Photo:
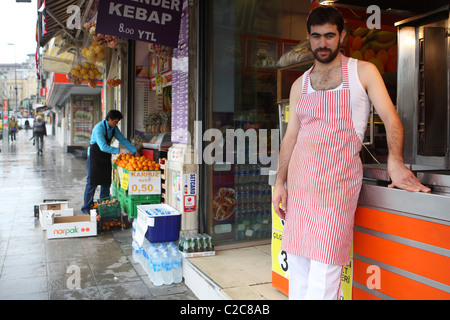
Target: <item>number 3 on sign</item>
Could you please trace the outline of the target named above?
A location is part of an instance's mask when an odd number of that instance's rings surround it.
[[[278,255],[278,262],[281,268],[284,272],[285,273],[285,277],[288,277],[289,273],[289,267],[288,263],[287,254],[285,251],[280,251]]]

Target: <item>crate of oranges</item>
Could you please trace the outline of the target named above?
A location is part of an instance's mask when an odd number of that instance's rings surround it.
[[[113,160],[113,164],[117,166],[120,183],[120,188],[125,190],[125,197],[134,200],[151,200],[152,204],[161,194],[161,179],[160,164],[148,159],[144,156],[139,157],[135,157],[131,155],[121,153]]]
[[[121,215],[121,210],[120,203],[118,199],[114,197],[108,197],[106,198],[102,198],[97,201],[97,206],[100,218],[111,218],[120,217]]]
[[[112,161],[119,167],[121,167],[129,171],[160,171],[160,164],[148,159],[144,156],[138,157],[128,154],[120,153],[117,158]]]

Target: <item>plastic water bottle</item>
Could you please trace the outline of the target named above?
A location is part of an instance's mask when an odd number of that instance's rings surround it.
[[[173,283],[181,283],[182,281],[182,255],[178,249],[172,251],[172,269],[173,279]]]
[[[155,286],[161,286],[163,283],[163,261],[161,252],[159,250],[155,250],[152,256],[153,276],[153,281],[152,281]]]
[[[157,243],[156,246],[156,248],[162,252],[164,251],[165,247],[164,243]]]
[[[133,251],[132,253],[132,257],[135,262],[138,262],[139,254],[139,245],[135,239],[132,243],[132,247]]]
[[[147,239],[144,239],[144,241],[142,245],[142,257],[141,264],[144,270],[148,275],[149,273],[149,258],[147,254],[150,244]]]
[[[155,250],[156,251],[157,250],[153,243],[150,243],[150,245],[147,250],[147,254],[148,262],[147,260],[148,266],[148,271],[147,273],[149,277],[152,282],[154,281],[153,260],[153,256]]]
[[[133,219],[132,226],[132,239],[135,239],[136,231],[137,224],[136,219]]]
[[[173,242],[169,242],[169,245],[168,243],[167,247],[169,251],[169,253],[172,253],[172,251],[177,250],[179,250],[177,246],[177,244],[176,246]]]
[[[163,273],[162,271],[163,279],[163,284],[168,285],[172,284],[173,280],[172,269],[172,257],[167,248],[163,250]]]
[[[143,256],[142,249],[143,251],[142,245],[139,245],[139,253],[137,257],[137,262],[139,262],[142,266],[143,264],[142,259],[143,261]]]

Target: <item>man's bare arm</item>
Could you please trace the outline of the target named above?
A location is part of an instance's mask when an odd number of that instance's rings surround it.
[[[287,192],[285,187],[285,183],[287,179],[288,169],[289,163],[297,140],[298,132],[300,128],[300,123],[296,111],[296,107],[298,104],[301,94],[303,77],[301,77],[292,85],[290,96],[290,109],[288,126],[284,137],[282,143],[279,157],[279,161],[274,191],[272,199],[275,212],[283,219],[285,218],[285,214],[287,202]],[[279,207],[281,202],[281,208]]]
[[[376,67],[371,62],[358,61],[358,72],[361,82],[366,89],[369,97],[385,126],[389,152],[388,159],[388,171],[393,183],[388,186],[392,188],[397,187],[408,191],[419,192],[430,192],[430,189],[422,185],[408,168],[404,164],[403,152],[404,142],[404,130],[399,116],[390,98],[381,75]]]

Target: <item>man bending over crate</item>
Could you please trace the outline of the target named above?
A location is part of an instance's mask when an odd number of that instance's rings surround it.
[[[100,198],[106,198],[110,196],[111,176],[112,167],[111,160],[111,154],[119,154],[119,149],[110,145],[113,138],[115,138],[127,149],[136,156],[140,156],[135,147],[124,137],[117,126],[123,116],[121,112],[116,110],[112,110],[107,113],[106,119],[98,123],[94,128],[92,132],[86,165],[88,173],[84,196],[84,204],[81,210],[83,214],[88,214],[93,205],[93,200],[96,188],[100,184]]]

